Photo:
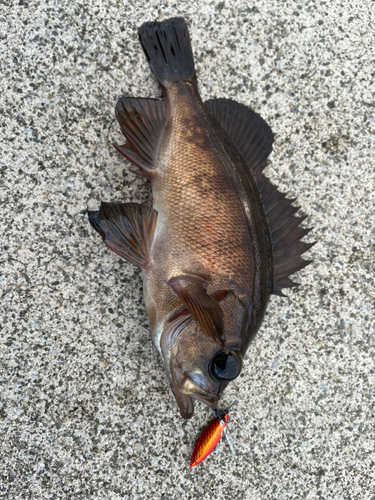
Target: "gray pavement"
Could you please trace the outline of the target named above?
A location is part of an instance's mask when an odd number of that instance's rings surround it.
[[[375,282],[374,53],[374,3],[369,0],[314,1],[308,0],[216,1],[104,0],[98,1],[6,0],[0,4],[0,169],[1,230],[0,439],[0,498],[15,499],[252,499],[271,500],[296,499],[375,500],[374,335]],[[283,191],[297,197],[308,226],[315,227],[307,241],[319,240],[308,254],[315,262],[297,275],[302,287],[287,292],[288,298],[273,297],[259,334],[249,350],[242,375],[228,389],[221,407],[232,402],[238,417],[227,426],[237,457],[233,456],[226,441],[202,464],[189,472],[189,459],[198,433],[213,416],[202,406],[191,421],[182,422],[157,353],[152,345],[143,300],[140,272],[106,249],[88,223],[86,210],[98,207],[100,201],[146,201],[151,197],[148,184],[127,171],[129,164],[116,153],[110,142],[121,140],[113,109],[119,95],[159,97],[160,91],[138,43],[136,28],[145,22],[182,14],[189,22],[202,98],[229,97],[252,107],[269,122],[277,138],[267,173]]]

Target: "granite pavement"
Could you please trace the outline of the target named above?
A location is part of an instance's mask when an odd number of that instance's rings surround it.
[[[375,500],[375,261],[375,119],[374,115],[375,9],[371,0],[252,0],[248,1],[158,0],[2,0],[0,7],[0,247],[0,499],[26,499],[123,500],[128,499]],[[129,163],[119,156],[110,143],[122,141],[113,110],[119,96],[158,97],[161,92],[139,45],[136,29],[144,22],[184,15],[189,25],[202,98],[228,97],[251,107],[264,117],[275,132],[275,144],[266,173],[279,188],[297,199],[307,226],[315,227],[305,241],[319,240],[306,256],[314,262],[296,276],[302,286],[286,292],[287,298],[272,297],[263,325],[249,350],[241,376],[228,387],[221,406],[232,404],[237,414],[227,427],[236,457],[225,441],[204,463],[189,471],[189,460],[197,435],[212,418],[212,412],[201,406],[191,421],[182,421],[150,335],[139,270],[108,251],[88,224],[87,209],[96,209],[101,201],[151,201],[148,183],[128,172]]]

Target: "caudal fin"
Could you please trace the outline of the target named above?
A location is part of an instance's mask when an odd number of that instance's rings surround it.
[[[152,22],[143,24],[138,30],[140,41],[146,56],[156,76],[162,85],[167,87],[172,83],[181,80],[192,80],[195,76],[194,62],[187,25],[183,18],[172,18],[162,22]]]

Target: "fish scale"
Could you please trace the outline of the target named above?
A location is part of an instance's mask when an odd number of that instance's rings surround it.
[[[153,180],[153,191],[156,195],[155,209],[160,213],[168,211],[169,215],[160,231],[161,249],[159,247],[159,236],[155,236],[153,251],[163,253],[164,257],[161,263],[163,267],[158,273],[168,272],[170,277],[176,274],[181,274],[182,267],[188,268],[191,273],[219,274],[224,277],[215,276],[215,286],[224,286],[226,278],[242,270],[242,287],[246,289],[250,282],[252,248],[251,243],[242,214],[241,204],[236,193],[226,181],[226,174],[217,154],[210,146],[210,141],[202,127],[195,127],[200,121],[198,106],[193,120],[190,101],[196,98],[185,84],[177,85],[169,95],[173,118],[173,131],[170,137],[166,137],[165,156],[173,158],[168,164],[162,157],[159,162],[167,166]],[[186,260],[181,262],[181,251]],[[184,133],[193,130],[189,135]],[[218,200],[221,206],[218,211]],[[235,254],[236,261],[232,262]]]

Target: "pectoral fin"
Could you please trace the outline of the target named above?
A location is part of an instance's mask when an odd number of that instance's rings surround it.
[[[151,208],[133,203],[106,203],[102,202],[99,211],[89,212],[89,221],[96,231],[101,235],[106,246],[125,259],[135,265],[146,269],[150,264],[149,255],[157,219],[157,211]]]
[[[224,321],[223,311],[218,301],[211,297],[206,292],[207,283],[204,279],[194,276],[181,275],[170,279],[168,284],[178,296],[181,301],[186,307],[192,316],[199,324],[204,334],[208,336],[212,341],[219,343],[225,350]]]

